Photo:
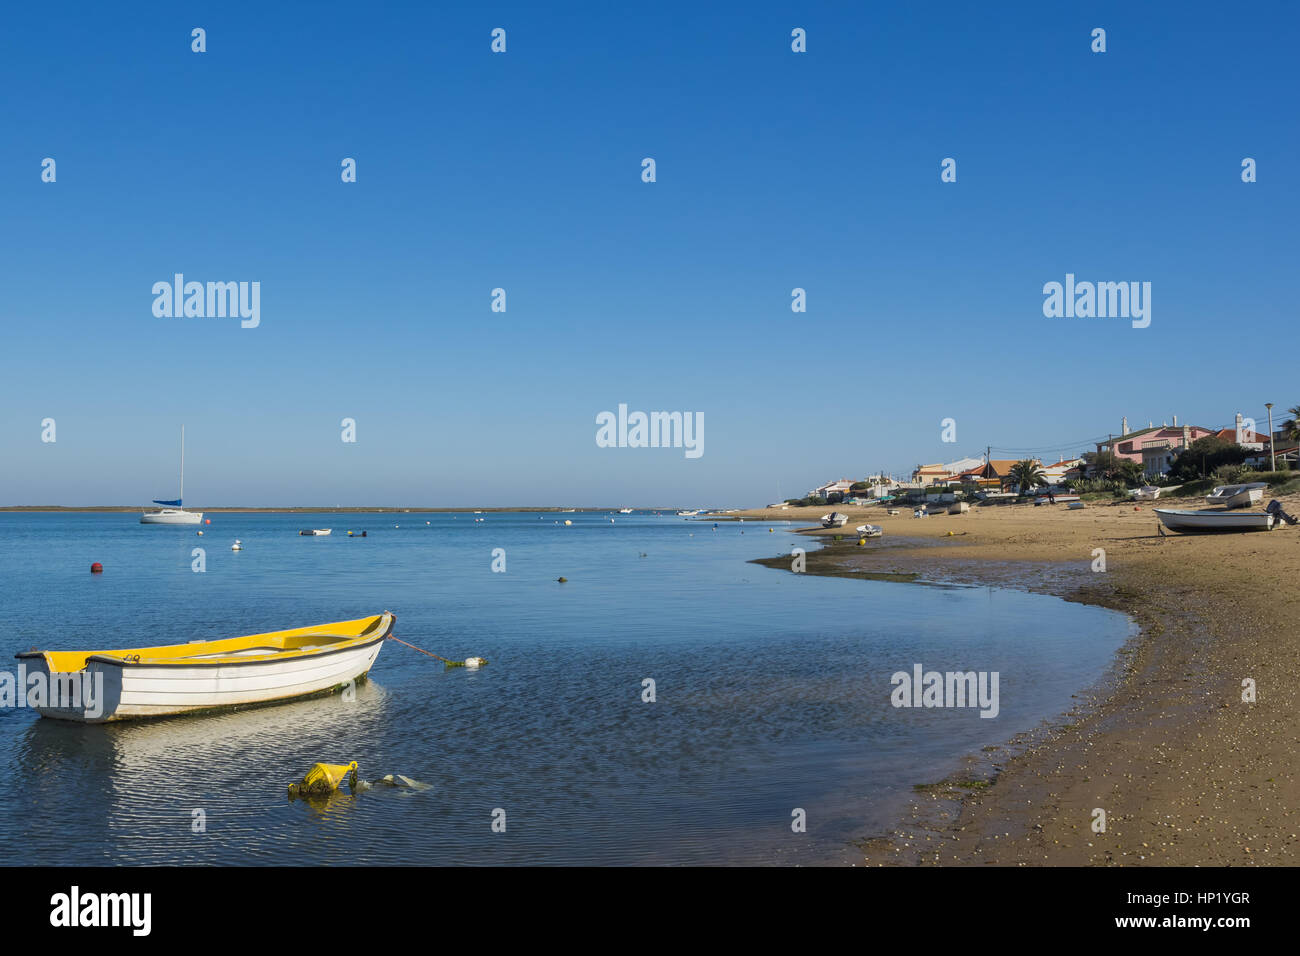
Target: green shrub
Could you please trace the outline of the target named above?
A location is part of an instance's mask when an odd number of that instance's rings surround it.
[[[1239,464],[1252,453],[1234,442],[1211,435],[1196,440],[1175,458],[1170,471],[1171,476],[1178,480],[1188,481],[1206,475],[1212,475],[1219,466]]]
[[[1250,469],[1242,464],[1222,464],[1214,469],[1212,477],[1224,484],[1235,484],[1250,480],[1246,476],[1250,474]]]
[[[1267,482],[1271,488],[1282,485],[1297,479],[1297,473],[1293,471],[1248,471],[1240,481],[1247,482]]]

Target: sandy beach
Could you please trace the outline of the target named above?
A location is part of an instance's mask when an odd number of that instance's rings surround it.
[[[1112,676],[1099,686],[1079,689],[1078,706],[1034,735],[968,758],[969,769],[947,781],[918,789],[910,814],[890,833],[875,835],[862,844],[867,863],[889,865],[1267,865],[1300,863],[1300,792],[1295,763],[1300,737],[1296,682],[1300,672],[1300,603],[1291,586],[1300,570],[1300,525],[1268,532],[1160,537],[1151,503],[1091,502],[1082,510],[1028,504],[975,507],[966,515],[888,516],[882,508],[835,507],[851,519],[838,533],[814,527],[800,532],[823,540],[827,548],[808,551],[807,572],[1017,587],[1125,611],[1139,624],[1140,634],[1119,653]],[[815,523],[824,508],[742,511],[737,517]],[[884,536],[858,547],[853,527],[863,521],[884,526]],[[1202,507],[1200,499],[1162,499],[1155,506]],[[1106,811],[1106,832],[1092,831],[1096,807]],[[1256,702],[1243,702],[1243,679],[1255,681]],[[1300,514],[1300,495],[1280,498],[1287,511]],[[1094,549],[1105,549],[1105,572],[1095,571]],[[772,565],[789,573],[788,556]]]

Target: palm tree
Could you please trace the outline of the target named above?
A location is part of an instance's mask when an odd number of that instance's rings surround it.
[[[1291,441],[1295,441],[1300,445],[1300,404],[1287,410],[1291,418],[1282,423],[1280,430],[1284,439]],[[1300,469],[1300,454],[1297,454],[1297,462],[1296,467]],[[1270,447],[1274,436],[1269,436]]]
[[[1285,438],[1289,440],[1295,440],[1300,439],[1300,404],[1287,410],[1291,418],[1283,423],[1281,429]]]
[[[1033,459],[1025,459],[1016,462],[1011,468],[1007,477],[1015,484],[1021,494],[1025,494],[1027,489],[1044,486],[1049,484],[1039,462]]]

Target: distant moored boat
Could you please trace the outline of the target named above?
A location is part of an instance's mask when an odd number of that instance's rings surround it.
[[[141,515],[140,523],[145,524],[190,525],[200,524],[204,514],[200,512],[188,512],[183,509],[184,451],[184,427],[182,425],[180,471],[180,494],[177,499],[171,501],[154,499],[153,503],[164,506],[161,510],[154,512],[147,512]]]

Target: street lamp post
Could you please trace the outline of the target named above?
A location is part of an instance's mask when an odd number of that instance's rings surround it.
[[[1275,456],[1275,447],[1273,433],[1273,426],[1271,414],[1273,403],[1269,402],[1265,404],[1268,411],[1269,433],[1270,455],[1270,471],[1276,471]]]

